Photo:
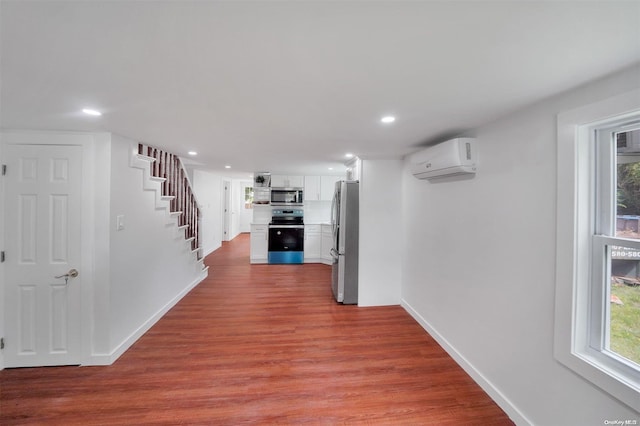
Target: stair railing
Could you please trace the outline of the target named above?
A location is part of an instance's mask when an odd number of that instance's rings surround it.
[[[163,179],[162,186],[162,195],[170,198],[170,211],[178,216],[178,226],[185,230],[185,238],[190,241],[192,251],[197,251],[197,257],[201,260],[202,254],[200,247],[199,228],[200,210],[185,169],[180,158],[176,155],[151,146],[138,143],[138,153],[156,160],[150,164],[151,176]]]

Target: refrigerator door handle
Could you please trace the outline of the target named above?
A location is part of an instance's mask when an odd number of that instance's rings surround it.
[[[335,210],[336,206],[336,197],[337,193],[334,193],[334,194],[332,198],[331,211],[331,218],[332,232],[335,236],[335,227],[337,223],[337,214]]]

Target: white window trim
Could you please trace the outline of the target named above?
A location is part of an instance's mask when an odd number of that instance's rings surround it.
[[[634,409],[640,412],[640,382],[634,378],[614,371],[603,363],[599,353],[589,350],[589,308],[591,241],[594,219],[591,210],[594,195],[592,190],[591,141],[593,130],[615,119],[640,113],[640,89],[630,92],[573,110],[559,114],[557,132],[557,194],[556,291],[554,347],[555,358],[578,374]]]

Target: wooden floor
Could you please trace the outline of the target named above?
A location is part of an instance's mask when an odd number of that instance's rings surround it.
[[[111,366],[8,369],[0,372],[0,424],[121,425],[161,424],[270,424],[471,425],[511,425],[509,418],[400,306],[365,308],[337,305],[332,298],[330,286],[330,267],[323,265],[248,265],[248,236],[243,234],[206,258],[206,264],[210,266],[209,278],[192,291],[129,350]]]

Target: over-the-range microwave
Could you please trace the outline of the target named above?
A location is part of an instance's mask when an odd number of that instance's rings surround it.
[[[299,206],[303,205],[303,188],[283,188],[271,187],[271,205],[280,206]]]

